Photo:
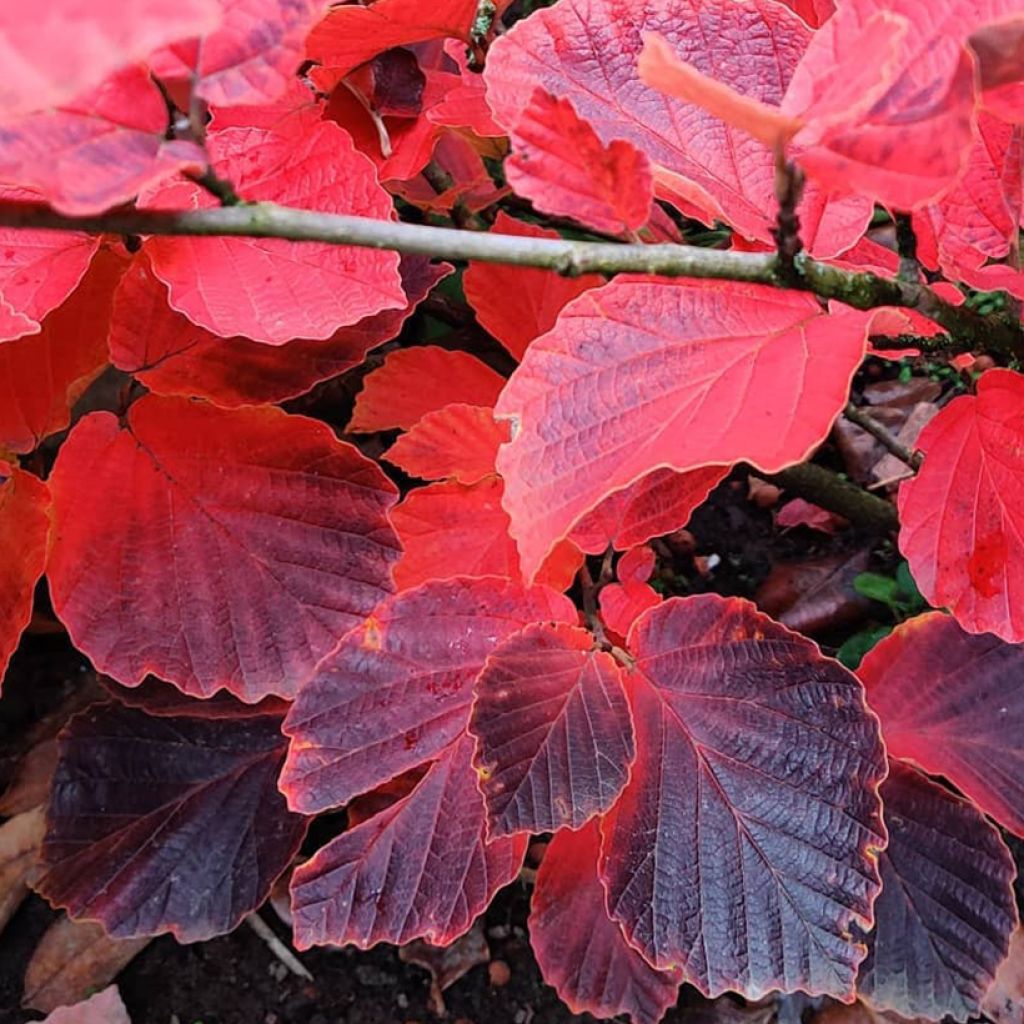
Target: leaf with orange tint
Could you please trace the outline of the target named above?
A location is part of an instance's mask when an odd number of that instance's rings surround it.
[[[576,832],[561,830],[548,847],[538,872],[528,923],[530,940],[545,983],[552,985],[573,1013],[591,1013],[602,1019],[627,1013],[635,1024],[656,1024],[677,999],[682,978],[680,970],[656,971],[625,940],[617,924],[607,915],[605,893],[597,873],[600,838],[598,823],[592,821]]]
[[[504,384],[504,379],[487,365],[468,353],[431,346],[419,346],[394,351],[388,355],[381,367],[366,376],[347,430],[359,433],[397,428],[409,429],[426,414],[456,403],[492,407]]]
[[[39,851],[46,828],[44,807],[39,806],[14,815],[0,825],[0,930],[4,929],[30,891],[30,885],[38,874],[37,865]]]
[[[850,998],[863,948],[850,941],[850,925],[869,926],[878,889],[877,853],[886,843],[877,788],[887,769],[876,718],[868,712],[858,680],[807,640],[762,616],[748,601],[707,595],[669,600],[637,619],[627,641],[636,665],[627,675],[638,752],[627,788],[602,823],[601,871],[611,916],[620,923],[627,939],[654,966],[681,966],[686,980],[711,996],[732,989],[753,1000],[775,988]]]
[[[563,277],[550,270],[470,262],[463,280],[467,300],[472,307],[480,324],[508,350],[517,360],[521,360],[531,342],[552,328],[560,312],[573,298],[603,283],[603,278],[593,274],[574,277]],[[493,226],[494,232],[518,237],[559,238],[558,232],[518,220],[500,210]]]
[[[881,790],[890,842],[878,861],[883,887],[875,906],[875,929],[868,938],[868,954],[858,975],[857,992],[875,1008],[897,1012],[902,1018],[965,1021],[978,1015],[983,998],[1008,950],[1010,937],[1018,922],[1013,885],[1015,863],[997,831],[970,802],[960,799],[909,766],[894,760]]]
[[[110,413],[94,413],[79,421],[60,450],[50,480],[54,492],[55,530],[47,570],[54,608],[78,646],[101,671],[132,687],[152,673],[194,696],[207,696],[224,687],[250,704],[270,694],[291,697],[324,655],[392,589],[390,570],[399,546],[386,516],[397,494],[380,469],[353,447],[338,441],[326,425],[270,407],[226,411],[189,400],[148,395],[131,405],[123,428]]]
[[[0,460],[0,624],[0,686],[11,656],[18,644],[21,635],[31,618],[35,585],[43,574],[49,529],[50,494],[46,484],[27,472]]]
[[[863,358],[870,315],[838,309],[827,315],[812,296],[760,286],[718,281],[662,281],[627,276],[575,300],[563,311],[554,330],[535,342],[501,394],[495,414],[512,422],[512,441],[498,452],[497,469],[505,481],[505,500],[526,578],[532,578],[550,550],[605,498],[659,469],[689,470],[746,461],[769,473],[801,461],[823,440],[846,401],[852,375]]]
[[[490,837],[581,827],[586,821],[610,808],[624,787],[635,752],[630,714],[618,665],[609,653],[597,650],[591,633],[571,625],[537,622],[513,634],[494,649],[477,679],[469,727],[478,742],[474,760],[487,809],[488,829]]]
[[[465,485],[471,485],[494,473],[495,460],[500,444],[508,440],[506,425],[495,422],[492,408],[456,403],[423,415],[385,454],[384,458],[412,476],[427,480],[451,479]]]
[[[320,67],[313,69],[312,77],[319,87],[328,90],[355,68],[388,49],[450,36],[469,41],[469,33],[477,13],[477,0],[433,0],[427,5],[421,0],[378,0],[370,6],[335,6],[309,35],[306,55]]]
[[[126,264],[125,258],[113,251],[103,250],[97,254],[81,282],[60,305],[44,318],[40,333],[0,345],[0,450],[23,454],[33,451],[44,439],[69,425],[71,408],[90,383],[99,375],[108,362],[107,340],[114,292]]]
[[[471,761],[473,739],[464,735],[446,748],[409,795],[334,839],[294,871],[291,887],[295,942],[299,950],[322,944],[352,944],[365,949],[383,941],[400,945],[419,938],[444,946],[465,933],[501,887],[516,878],[526,851],[527,836],[487,840],[483,800],[476,786]]]
[[[549,215],[569,217],[597,231],[615,235],[637,231],[649,219],[653,195],[653,181],[650,163],[644,153],[620,138],[605,146],[591,125],[577,115],[570,100],[557,98],[538,86],[515,125],[516,146],[504,165],[508,182],[518,194],[531,200],[535,208]]]
[[[398,254],[320,243],[267,239],[219,237],[150,237],[145,244],[154,275],[168,286],[170,305],[198,325],[225,339],[239,335],[267,344],[280,345],[297,338],[322,340],[370,315],[407,306],[398,272]],[[232,127],[209,133],[206,143],[215,172],[230,181],[244,201],[270,201],[303,209],[389,219],[393,210],[391,199],[378,183],[372,163],[356,150],[348,134],[331,122],[314,122],[277,130]],[[218,202],[196,184],[177,181],[148,193],[142,202],[147,208],[167,210],[207,209]]]
[[[921,592],[931,606],[948,607],[962,627],[971,632],[991,632],[1009,642],[1024,641],[1024,416],[1021,411],[1024,400],[1024,375],[997,368],[978,379],[976,396],[959,396],[942,409],[919,435],[916,447],[926,455],[918,475],[901,483],[898,502],[901,526],[898,542]]]
[[[469,487],[452,480],[413,489],[391,513],[391,519],[404,551],[394,570],[394,579],[399,589],[408,589],[428,580],[461,576],[499,576],[521,581],[520,556],[509,531],[511,522],[502,505],[503,483],[492,473]],[[554,547],[539,569],[534,582],[549,584],[557,590],[567,590],[583,561],[583,556],[572,541],[563,541]]]
[[[145,253],[138,255],[122,280],[115,297],[109,342],[111,362],[135,376],[156,394],[198,396],[224,408],[278,402],[305,393],[319,381],[333,377],[361,363],[371,349],[393,338],[433,286],[451,271],[448,265],[434,265],[419,257],[403,257],[400,269],[407,307],[373,314],[323,340],[296,340],[274,347],[242,337],[221,338],[194,324],[168,305],[167,289],[153,274]]]
[[[74,921],[62,914],[44,933],[35,948],[25,970],[22,1005],[45,1013],[74,1002],[89,992],[94,992],[110,984],[119,973],[151,941],[148,937],[132,939],[116,939],[109,937],[98,923]]]
[[[307,820],[289,811],[276,783],[286,746],[277,715],[217,720],[193,717],[155,717],[115,704],[98,704],[75,717],[61,735],[59,760],[52,785],[38,889],[53,905],[67,909],[70,917],[99,921],[114,938],[133,938],[170,932],[181,942],[198,941],[231,931],[268,896],[273,882],[287,868],[305,836]]]
[[[464,732],[469,718],[473,681],[498,642],[533,621],[576,622],[576,611],[569,600],[544,587],[525,588],[506,579],[460,579],[435,581],[389,598],[360,626],[348,633],[300,692],[284,725],[292,741],[280,784],[293,807],[309,814],[340,805],[441,753]]]
[[[664,37],[654,33],[646,33],[639,60],[638,69],[640,78],[646,85],[666,95],[701,107],[708,113],[733,127],[738,128],[769,147],[784,146],[802,126],[801,120],[785,115],[778,107],[744,95],[727,84],[700,72],[690,64],[678,58]]]
[[[621,637],[626,637],[634,621],[644,612],[661,602],[662,596],[648,584],[656,564],[656,554],[648,545],[640,545],[629,550],[620,559],[616,568],[617,582],[601,587],[598,598],[602,618],[606,625]]]
[[[869,652],[857,672],[867,688],[869,704],[880,718],[887,747],[893,756],[913,762],[930,773],[946,777],[983,810],[1017,835],[1024,836],[1024,690],[1024,649],[987,634],[973,635],[965,632],[952,617],[931,612],[905,622]]]
[[[634,621],[646,611],[662,601],[663,597],[648,584],[656,562],[655,552],[649,547],[642,545],[631,549],[622,556],[616,569],[618,582],[611,583],[601,588],[598,597],[602,619],[608,627],[621,637],[626,637]]]

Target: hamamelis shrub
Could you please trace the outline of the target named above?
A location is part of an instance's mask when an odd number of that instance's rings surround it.
[[[531,835],[552,834],[533,889],[529,933],[543,975],[572,1009],[655,1024],[686,982],[708,995],[803,991],[933,1021],[977,1015],[1017,925],[1013,863],[999,829],[1024,836],[1024,382],[1019,257],[1024,109],[1023,0],[559,0],[551,5],[467,0],[81,2],[42,0],[0,9],[0,662],[6,668],[44,573],[53,611],[110,691],[63,729],[34,885],[52,903],[122,939],[168,933],[192,942],[233,930],[288,870],[295,946],[455,941],[520,872]],[[897,544],[930,611],[901,623],[852,673],[807,640],[735,596],[664,596],[651,541],[679,530],[737,464]],[[988,363],[918,434],[900,439],[849,401],[857,369],[894,353],[961,367],[980,354]],[[893,503],[809,461],[845,410],[909,465]],[[305,840],[311,816],[346,808],[348,824],[315,850]],[[296,409],[340,408],[344,435]],[[986,311],[977,293],[1005,293]]]

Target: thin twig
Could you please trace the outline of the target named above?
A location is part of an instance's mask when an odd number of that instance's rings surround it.
[[[245,917],[245,921],[266,944],[277,958],[291,973],[310,981],[314,980],[313,976],[297,957],[261,918],[258,913],[254,912]]]
[[[800,278],[795,264],[796,256],[804,249],[800,236],[800,222],[797,210],[803,190],[804,180],[803,174],[796,165],[786,160],[784,148],[780,145],[776,153],[775,190],[778,207],[776,225],[772,232],[778,256],[778,272],[781,282],[792,283]]]
[[[899,213],[894,216],[898,256],[899,255],[898,277],[901,281],[912,283],[920,281],[920,266],[917,255],[917,239],[913,228],[911,215],[904,213]]]
[[[129,235],[256,237],[350,245],[424,255],[441,259],[470,260],[546,268],[571,276],[587,273],[637,273],[739,281],[799,289],[864,310],[889,305],[915,309],[944,327],[957,341],[978,349],[1014,355],[1024,354],[1024,335],[1020,323],[999,315],[982,316],[964,307],[953,306],[925,285],[846,270],[813,260],[802,253],[795,258],[796,281],[781,282],[776,253],[728,251],[673,244],[632,245],[521,237],[317,212],[261,203],[191,211],[123,210],[78,217],[60,214],[42,204],[0,202],[0,227],[46,228]]]
[[[857,407],[849,402],[844,409],[844,417],[871,435],[877,440],[894,456],[915,471],[920,468],[923,461],[922,455],[909,449],[901,443],[895,433],[863,409]]]
[[[578,578],[581,588],[584,619],[600,647],[605,650],[610,650],[612,646],[608,638],[599,613],[597,600],[600,589],[604,584],[595,581],[585,561],[578,574]]]

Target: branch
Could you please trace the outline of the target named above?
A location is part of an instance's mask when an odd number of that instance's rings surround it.
[[[806,463],[790,467],[767,478],[772,482],[789,492],[843,517],[853,524],[880,533],[892,533],[898,529],[899,523],[896,508],[890,503],[826,469],[813,463]]]
[[[919,469],[923,461],[923,457],[920,452],[913,451],[902,444],[896,434],[866,411],[857,407],[852,403],[848,403],[843,414],[845,418],[873,436],[877,440],[894,456],[915,471]]]
[[[915,309],[943,326],[958,341],[969,337],[973,348],[1008,354],[1024,355],[1024,334],[1020,325],[1000,316],[984,316],[946,302],[925,285],[839,269],[799,254],[795,260],[796,277],[789,281],[775,253],[726,251],[676,244],[639,245],[528,238],[309,211],[263,203],[194,211],[121,210],[83,217],[66,216],[39,204],[0,203],[0,227],[41,228],[136,235],[258,237],[367,247],[445,259],[471,260],[550,269],[569,276],[591,273],[632,273],[740,281],[808,291],[824,299],[836,299],[862,311],[888,305]]]

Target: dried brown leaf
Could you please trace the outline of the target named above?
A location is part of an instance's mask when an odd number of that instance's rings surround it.
[[[49,1013],[59,1007],[73,1005],[90,993],[109,984],[117,975],[152,939],[146,938],[119,940],[110,938],[98,923],[73,921],[62,915],[44,934],[34,952],[26,970],[22,1003],[25,1007]]]

